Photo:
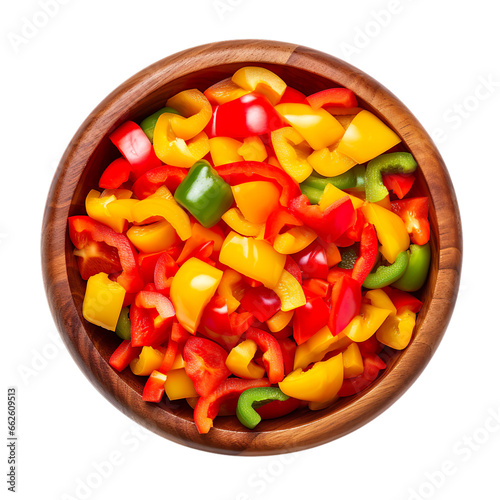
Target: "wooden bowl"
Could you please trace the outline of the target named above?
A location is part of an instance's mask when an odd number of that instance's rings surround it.
[[[458,290],[462,252],[460,217],[452,184],[447,170],[433,142],[413,115],[396,97],[375,80],[356,68],[332,56],[304,47],[285,43],[255,40],[237,40],[210,44],[190,49],[163,59],[130,78],[99,104],[76,133],[60,162],[49,193],[43,222],[42,243],[43,272],[47,296],[56,324],[67,347],[80,368],[103,395],[129,417],[160,435],[176,442],[202,450],[230,454],[259,455],[296,451],[325,443],[349,433],[370,421],[387,408],[409,388],[427,364],[443,336],[452,312]],[[255,431],[250,431],[240,425],[235,417],[218,417],[212,430],[206,435],[199,435],[193,422],[193,410],[184,402],[145,403],[140,399],[145,377],[135,377],[128,368],[122,373],[115,372],[107,362],[120,341],[117,337],[85,321],[81,315],[85,284],[79,275],[67,229],[67,216],[84,214],[84,199],[88,191],[97,185],[102,171],[119,154],[106,136],[126,120],[141,120],[164,105],[168,97],[188,88],[203,89],[230,75],[238,68],[248,64],[263,66],[277,73],[290,85],[307,94],[334,86],[348,87],[355,92],[362,106],[375,113],[400,135],[406,148],[414,155],[420,167],[416,183],[418,192],[429,197],[432,253],[430,276],[421,294],[424,305],[419,315],[413,340],[405,351],[386,353],[388,367],[372,386],[357,395],[339,400],[337,404],[319,411],[298,410],[286,417],[261,422]]]

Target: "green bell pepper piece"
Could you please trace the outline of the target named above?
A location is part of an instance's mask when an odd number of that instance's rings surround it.
[[[377,202],[385,198],[389,193],[382,180],[382,173],[393,174],[410,174],[416,170],[417,164],[414,158],[410,153],[402,152],[390,153],[380,155],[369,162],[366,169],[366,199],[370,202]]]
[[[352,188],[356,186],[356,177],[352,168],[346,172],[337,176],[329,177],[323,177],[316,174],[311,175],[300,185],[304,184],[323,191],[328,184],[332,184],[336,187],[342,190]]]
[[[124,307],[121,311],[116,325],[115,332],[121,339],[126,340],[131,340],[131,321],[129,315],[129,307]]]
[[[313,187],[304,183],[303,183],[301,184],[300,185],[300,189],[302,193],[303,194],[308,198],[310,203],[313,204],[318,204],[323,194],[323,190]]]
[[[176,110],[170,107],[164,107],[159,110],[153,114],[144,119],[140,124],[140,126],[151,142],[153,142],[154,129],[158,119],[162,114],[167,113],[171,113],[179,115],[180,113]]]
[[[215,225],[220,220],[222,215],[230,208],[234,200],[230,185],[225,182],[211,166],[206,160],[200,160],[193,165],[186,176],[175,191],[174,197],[177,202],[194,216],[204,227],[209,228]]]
[[[409,262],[406,270],[401,278],[392,284],[392,286],[403,291],[411,292],[419,290],[425,282],[430,266],[431,256],[431,252],[429,242],[421,246],[412,243],[409,248]]]
[[[360,165],[358,164],[351,169],[355,177],[355,181],[356,183],[354,187],[350,188],[351,189],[357,191],[365,191],[365,175],[366,169],[364,165]]]
[[[382,288],[393,283],[403,276],[408,265],[409,259],[408,251],[403,251],[398,254],[394,263],[387,266],[380,266],[373,272],[368,275],[363,283],[363,287],[373,289]]]
[[[357,251],[353,247],[349,247],[341,252],[341,262],[337,264],[339,268],[348,269],[353,269],[356,261],[358,257]]]
[[[255,409],[269,402],[277,400],[282,401],[286,401],[289,397],[282,392],[279,388],[271,387],[258,387],[245,390],[239,397],[236,410],[236,415],[239,421],[247,428],[252,429],[256,427],[261,420],[261,416],[255,411]]]

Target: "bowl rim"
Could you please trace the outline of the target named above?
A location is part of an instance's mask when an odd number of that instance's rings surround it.
[[[304,46],[268,40],[229,40],[194,47],[169,56],[149,66],[126,81],[105,98],[90,114],[78,130],[68,146],[57,168],[48,196],[42,226],[42,268],[46,293],[53,317],[63,340],[79,367],[99,391],[119,409],[135,421],[152,431],[175,442],[205,451],[245,455],[265,455],[296,451],[320,445],[345,435],[366,424],[390,406],[411,386],[432,357],[444,334],[454,307],[459,287],[462,253],[462,235],[459,211],[453,187],[446,167],[433,141],[412,113],[387,89],[367,74],[338,58]],[[144,98],[145,92],[150,93],[196,70],[204,70],[227,63],[234,64],[270,64],[287,66],[312,73],[351,89],[363,100],[372,106],[401,137],[418,162],[427,184],[434,211],[439,256],[435,285],[416,338],[388,372],[352,404],[347,405],[310,423],[266,432],[227,430],[215,427],[206,435],[198,435],[192,422],[172,414],[168,414],[158,405],[144,404],[139,393],[123,381],[94,347],[80,321],[81,314],[76,309],[68,279],[65,252],[67,221],[73,195],[85,166],[95,148],[123,118],[123,111]]]

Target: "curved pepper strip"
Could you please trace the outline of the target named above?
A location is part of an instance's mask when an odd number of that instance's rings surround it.
[[[256,409],[257,413],[260,415],[263,420],[270,419],[279,418],[283,416],[287,415],[292,412],[303,404],[300,400],[293,398],[289,398],[285,401],[281,401],[277,400],[269,402],[262,406]]]
[[[213,419],[217,416],[221,404],[237,397],[245,390],[256,387],[270,387],[270,382],[266,378],[251,380],[245,380],[234,378],[229,378],[223,382],[209,395],[205,397],[200,397],[194,409],[194,419],[197,429],[200,434],[206,434],[213,426]]]
[[[125,158],[121,157],[113,161],[104,171],[100,178],[99,183],[99,187],[103,189],[114,189],[119,188],[122,184],[128,180],[131,172],[131,165]]]
[[[378,242],[375,230],[372,224],[366,223],[361,234],[360,249],[360,254],[353,267],[352,278],[361,283],[363,283],[375,264],[378,251]]]
[[[170,107],[164,107],[144,119],[140,124],[141,129],[142,129],[152,144],[154,135],[154,129],[156,125],[158,119],[162,114],[167,113],[179,114],[178,111]]]
[[[313,230],[306,226],[302,226],[298,227],[294,227],[283,233],[279,234],[274,238],[273,247],[278,253],[288,255],[297,253],[303,250],[316,240],[317,235]]]
[[[130,340],[123,340],[116,350],[114,351],[109,360],[109,365],[119,372],[123,371],[129,365],[131,361],[139,356],[141,352],[141,347],[133,347]]]
[[[157,157],[165,163],[176,167],[189,168],[195,163],[204,157],[209,151],[209,144],[207,135],[202,131],[187,141],[176,136],[172,128],[171,119],[180,118],[176,115],[171,113],[164,113],[159,118],[154,130],[153,147]]]
[[[353,318],[353,319],[341,333],[355,342],[363,342],[369,339],[380,327],[388,317],[391,311],[386,309],[381,309],[372,305],[366,304],[361,304],[359,314]]]
[[[430,227],[428,217],[428,197],[420,197],[418,198],[411,198],[403,200],[398,200],[391,202],[391,210],[395,213],[400,216],[403,221],[412,243],[419,245],[424,245],[430,240]]]
[[[214,84],[205,90],[204,94],[211,103],[220,105],[238,98],[249,93],[251,91],[243,89],[238,85],[233,82],[231,78],[226,78]]]
[[[261,180],[272,181],[281,188],[280,204],[287,207],[290,199],[300,194],[298,184],[292,179],[280,168],[264,162],[248,161],[243,161],[220,166],[216,168],[219,175],[227,182],[231,185],[239,184],[251,181]]]
[[[250,429],[254,429],[260,422],[262,418],[255,409],[257,407],[262,406],[272,401],[285,401],[289,399],[289,396],[285,395],[280,389],[273,387],[260,387],[245,390],[239,397],[236,410],[236,415],[241,424]]]
[[[267,97],[272,104],[275,105],[279,102],[287,87],[286,83],[277,75],[271,71],[265,68],[252,66],[249,66],[238,69],[232,76],[232,81],[237,85],[245,90],[254,91]]]
[[[382,174],[409,174],[414,172],[418,165],[411,153],[403,152],[394,152],[380,155],[369,162],[366,169],[366,199],[370,202],[378,202],[385,198],[389,193],[383,182]]]
[[[409,256],[407,250],[399,254],[393,264],[386,266],[379,266],[375,272],[370,272],[362,284],[366,288],[373,289],[386,287],[401,278],[404,274],[409,262]]]
[[[157,370],[153,370],[148,379],[143,390],[142,397],[142,401],[150,402],[159,403],[163,397],[164,391],[164,387],[167,377],[167,375]]]
[[[128,293],[135,293],[142,289],[143,285],[142,276],[138,264],[138,259],[136,251],[127,237],[114,231],[109,227],[95,221],[91,218],[87,216],[73,216],[68,219],[69,231],[70,238],[73,244],[77,249],[81,249],[87,245],[90,241],[103,242],[117,249],[122,270],[121,274],[117,277],[117,281]]]
[[[265,225],[251,222],[246,219],[238,208],[235,207],[230,209],[222,215],[222,219],[231,229],[244,236],[258,236],[262,231]]]
[[[287,271],[284,268],[277,284],[272,290],[277,294],[281,301],[281,311],[286,312],[297,308],[306,304],[306,299],[304,291],[299,282]]]
[[[409,260],[408,265],[403,275],[396,282],[392,283],[392,286],[401,290],[409,292],[413,292],[419,290],[425,283],[430,266],[431,258],[431,252],[429,242],[422,246],[411,244],[409,250]]]
[[[334,285],[332,289],[331,302],[331,308],[330,317],[328,323],[328,327],[333,336],[340,334],[359,313],[361,304],[361,284],[347,275],[343,275]]]
[[[400,199],[404,198],[408,193],[413,185],[415,179],[415,175],[409,174],[388,174],[383,176],[383,182],[386,188],[391,191]]]
[[[245,290],[242,275],[230,268],[225,270],[217,291],[220,295],[226,299],[229,314],[236,311],[240,304],[240,301],[244,294]]]
[[[275,238],[286,225],[293,226],[302,226],[303,222],[293,215],[290,212],[286,207],[279,207],[278,209],[271,213],[266,223],[265,230],[264,238],[269,241],[273,242]]]
[[[407,309],[413,312],[417,313],[421,310],[422,306],[422,302],[411,294],[391,287],[385,287],[383,290],[389,297],[395,307],[398,314]]]
[[[313,169],[307,159],[311,152],[311,148],[300,134],[292,127],[285,127],[271,132],[271,136],[272,144],[278,160],[287,174],[298,182],[302,182],[311,174]]]
[[[131,188],[133,192],[140,200],[154,194],[163,184],[171,191],[175,191],[183,179],[186,177],[187,173],[186,169],[175,167],[168,165],[164,165],[150,170],[138,178]]]
[[[258,348],[257,344],[253,340],[247,339],[236,346],[231,350],[226,360],[226,366],[232,373],[238,377],[246,379],[258,379],[264,377],[265,373],[264,367],[257,365],[253,360],[255,354]]]
[[[212,108],[208,100],[203,93],[196,89],[189,89],[180,92],[166,101],[168,106],[174,108],[182,117],[176,114],[170,113],[170,124],[175,135],[179,138],[185,140],[191,139],[204,130],[212,115]]]
[[[270,334],[257,328],[251,327],[246,332],[246,340],[253,340],[258,346],[263,353],[262,359],[271,385],[280,382],[284,377],[284,363],[280,345],[276,339]]]
[[[135,220],[139,222],[149,218],[158,216],[162,217],[166,220],[173,226],[180,238],[184,241],[188,239],[192,233],[189,217],[183,209],[178,204],[168,189],[163,185],[152,195],[136,204],[132,208],[132,214]]]

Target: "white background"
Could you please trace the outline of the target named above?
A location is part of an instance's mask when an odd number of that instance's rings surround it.
[[[213,500],[335,498],[391,500],[499,498],[500,432],[498,262],[499,247],[498,222],[500,80],[498,12],[491,0],[469,2],[418,0],[299,1],[295,0],[208,0],[186,1],[148,0],[55,0],[57,7],[49,19],[40,14],[43,0],[3,0],[1,10],[1,132],[0,259],[3,402],[1,408],[6,415],[6,385],[18,387],[18,499],[198,498]],[[404,396],[376,420],[347,437],[315,449],[283,457],[245,458],[209,454],[177,445],[141,429],[106,401],[80,372],[59,339],[46,302],[41,275],[39,237],[45,200],[54,171],[67,144],[83,120],[108,93],[136,72],[165,56],[198,44],[232,38],[259,38],[281,40],[306,45],[348,60],[387,86],[408,106],[437,141],[454,183],[462,214],[465,252],[461,288],[455,312],[443,341],[424,373]],[[45,25],[28,31],[29,20]],[[7,449],[4,444],[0,459],[7,464]],[[101,464],[113,459],[112,469]]]

